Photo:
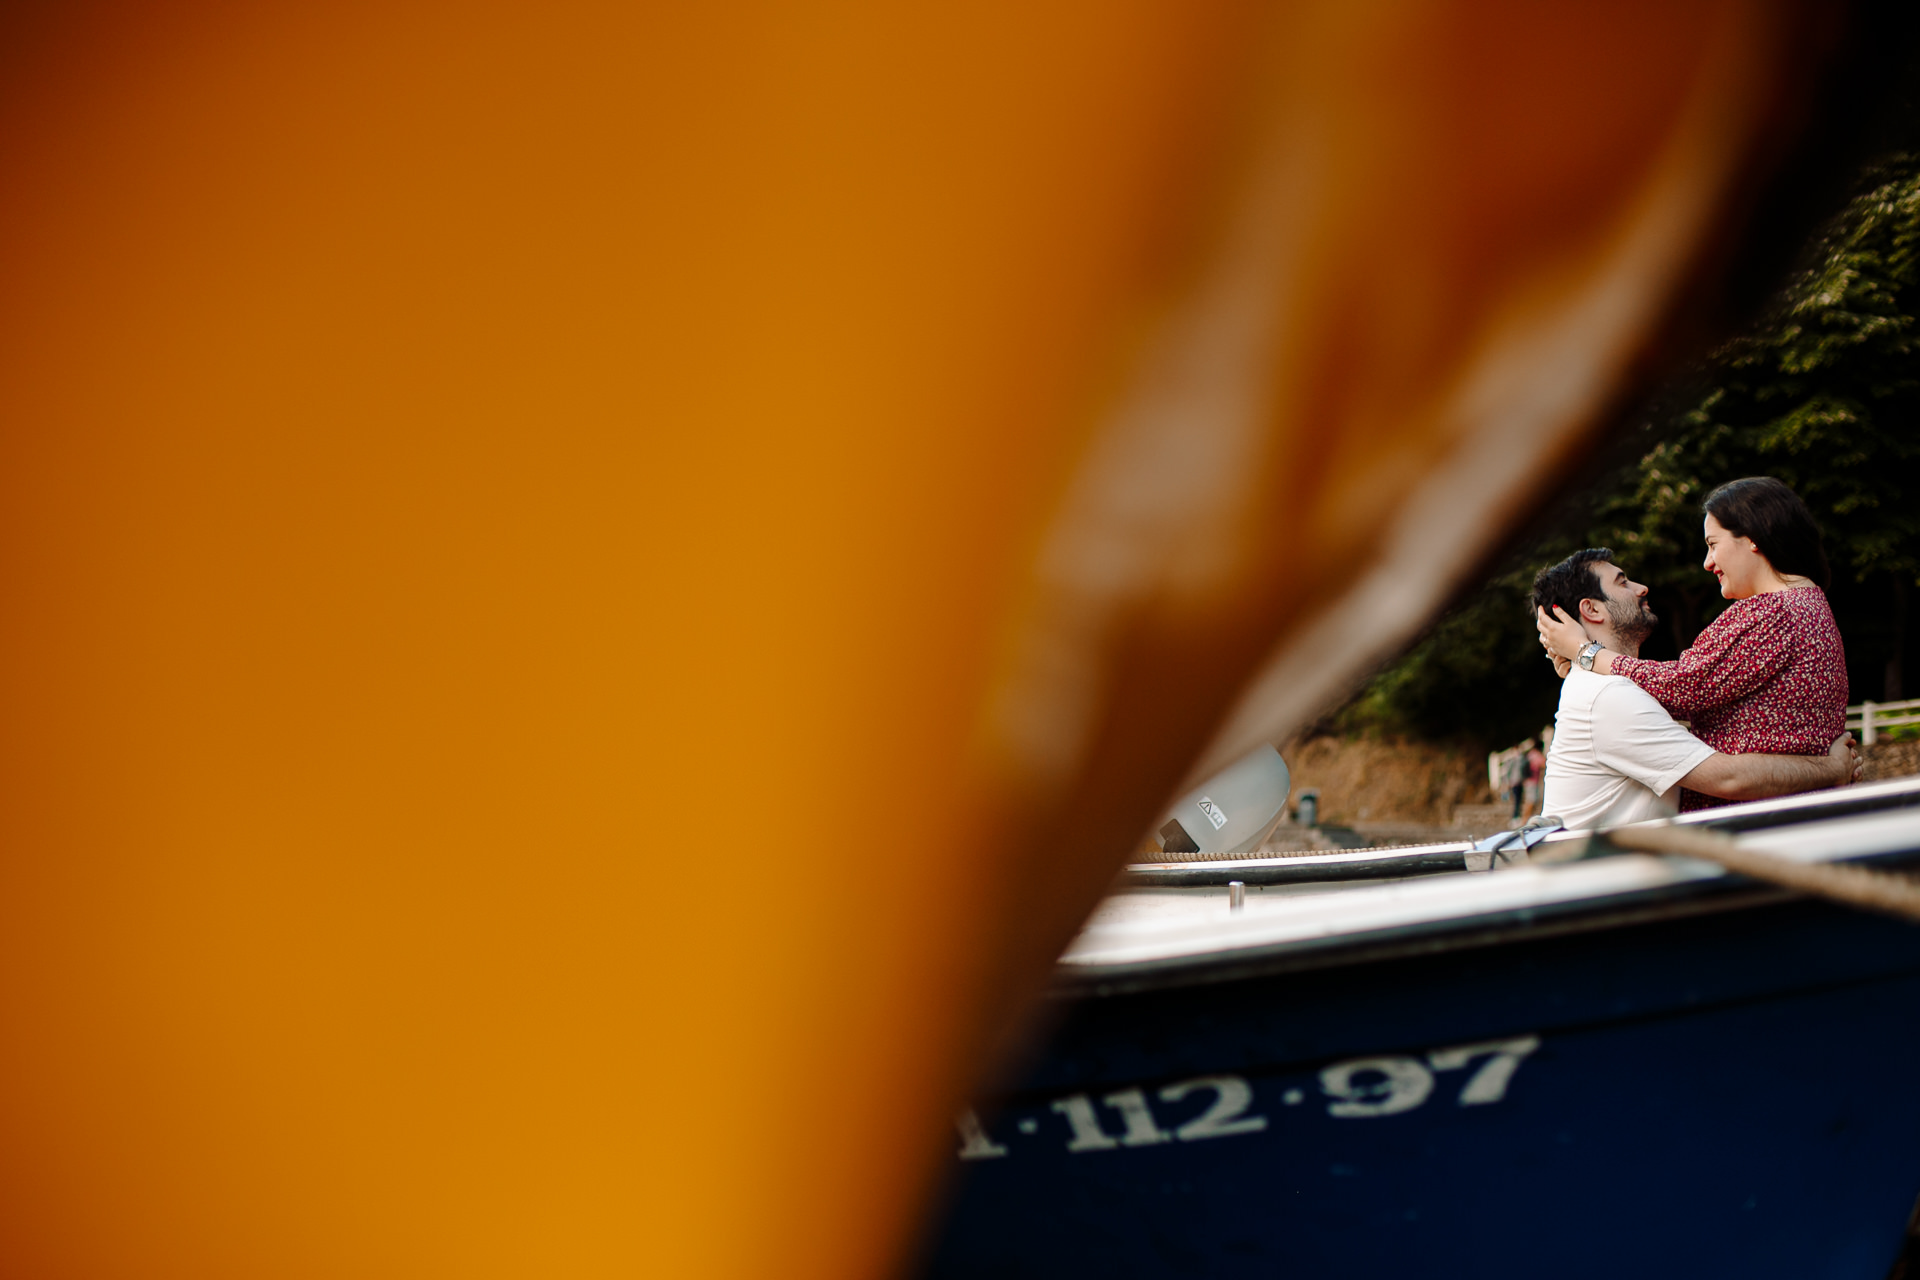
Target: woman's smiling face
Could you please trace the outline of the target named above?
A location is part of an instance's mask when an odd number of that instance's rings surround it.
[[[1765,580],[1773,576],[1771,564],[1757,549],[1751,539],[1733,535],[1710,514],[1705,517],[1704,530],[1707,552],[1703,567],[1718,578],[1722,596],[1731,599],[1745,599],[1755,595]]]

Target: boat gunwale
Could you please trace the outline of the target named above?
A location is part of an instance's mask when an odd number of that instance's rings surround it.
[[[1218,886],[1237,879],[1250,886],[1389,878],[1466,871],[1465,855],[1478,842],[1466,839],[1319,854],[1225,858],[1190,862],[1134,863],[1124,867],[1120,881],[1126,888]],[[1698,827],[1733,832],[1761,830],[1920,805],[1919,776],[1890,779],[1843,788],[1740,803],[1632,825]],[[1591,831],[1557,831],[1540,842],[1547,846],[1588,837]]]

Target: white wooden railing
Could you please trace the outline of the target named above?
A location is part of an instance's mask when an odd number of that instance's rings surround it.
[[[1857,734],[1862,746],[1874,745],[1880,730],[1900,726],[1920,724],[1920,699],[1880,703],[1868,701],[1847,708],[1847,728]]]

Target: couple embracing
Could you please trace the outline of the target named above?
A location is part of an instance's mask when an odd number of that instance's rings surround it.
[[[1532,597],[1542,644],[1565,676],[1547,765],[1542,810],[1574,830],[1637,821],[1718,804],[1842,785],[1859,778],[1859,762],[1845,728],[1848,687],[1842,641],[1823,591],[1831,579],[1818,528],[1798,494],[1777,479],[1747,478],[1721,485],[1704,502],[1705,570],[1715,575],[1730,604],[1674,662],[1642,660],[1637,651],[1657,620],[1647,602],[1647,588],[1632,581],[1607,548],[1587,549],[1538,573]]]

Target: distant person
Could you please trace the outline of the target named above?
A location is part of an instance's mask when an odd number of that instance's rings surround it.
[[[1830,739],[1823,754],[1725,754],[1689,732],[1634,681],[1599,674],[1591,669],[1591,643],[1630,659],[1658,620],[1647,604],[1647,591],[1613,563],[1610,549],[1585,550],[1538,573],[1532,599],[1540,617],[1550,609],[1573,620],[1582,637],[1584,660],[1568,671],[1562,685],[1544,783],[1544,811],[1575,830],[1673,815],[1681,788],[1730,802],[1839,786],[1857,779],[1860,765],[1850,737],[1843,732]]]
[[[1538,630],[1550,654],[1572,661],[1592,647],[1582,665],[1601,675],[1625,676],[1675,715],[1688,719],[1700,740],[1728,755],[1754,752],[1817,755],[1845,730],[1848,685],[1843,644],[1824,592],[1831,579],[1818,528],[1803,501],[1784,482],[1758,476],[1721,484],[1704,501],[1705,570],[1718,577],[1722,595],[1733,601],[1674,662],[1650,661],[1608,643],[1597,645],[1561,605],[1537,610]],[[1727,802],[1690,785],[1682,794],[1682,809],[1697,809]]]
[[[1539,746],[1531,739],[1526,743],[1525,760],[1524,801],[1523,820],[1530,819],[1540,812],[1543,776],[1547,758]]]
[[[1523,758],[1526,743],[1508,753],[1502,760],[1502,785],[1511,803],[1511,819],[1516,822],[1520,821],[1524,802],[1525,768]]]

